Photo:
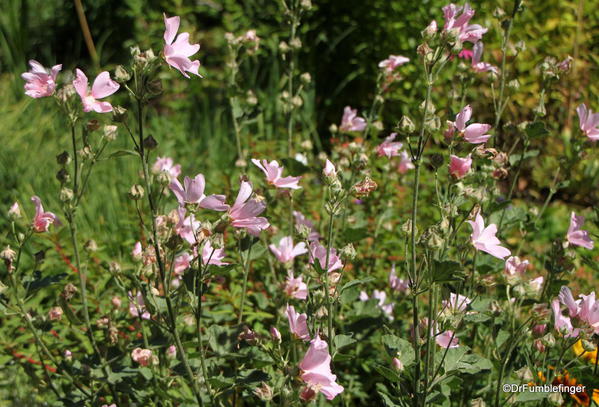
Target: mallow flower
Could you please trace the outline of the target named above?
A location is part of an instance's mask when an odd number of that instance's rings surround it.
[[[581,130],[590,140],[595,141],[599,140],[599,113],[595,113],[590,109],[587,108],[585,104],[581,104],[576,109],[579,119],[579,125]]]
[[[304,242],[301,242],[294,246],[292,236],[287,236],[280,239],[278,247],[276,245],[272,244],[269,245],[269,249],[281,263],[290,263],[296,257],[303,254],[307,253],[308,251]]]
[[[448,309],[452,312],[458,312],[463,313],[472,300],[469,298],[460,294],[450,293],[448,300],[443,300],[442,303],[443,307]]]
[[[455,348],[459,347],[459,342],[457,337],[456,337],[454,332],[450,330],[447,330],[440,333],[435,336],[435,340],[436,344],[442,348]]]
[[[394,320],[393,312],[395,304],[391,302],[392,303],[387,303],[387,295],[385,291],[373,289],[372,299],[377,300],[377,305],[390,320]],[[370,298],[365,291],[361,291],[359,297],[360,301],[368,301]]]
[[[391,266],[391,270],[388,277],[389,283],[390,286],[392,290],[400,292],[407,292],[409,289],[409,282],[398,277],[396,273],[395,263]]]
[[[398,133],[393,133],[387,137],[384,142],[377,146],[376,149],[378,156],[385,156],[389,158],[400,155],[399,151],[400,151],[403,145],[401,142],[394,142],[394,141]]]
[[[366,121],[364,118],[357,116],[357,109],[353,109],[349,106],[344,107],[344,113],[342,119],[339,129],[343,132],[358,132],[363,131],[366,127]]]
[[[306,341],[310,340],[310,335],[308,330],[307,321],[307,314],[300,314],[296,312],[293,306],[287,305],[286,312],[290,328],[291,333],[297,338]]]
[[[225,250],[222,248],[218,249],[213,247],[209,239],[207,239],[202,250],[202,265],[208,265],[223,266],[230,264],[222,261],[225,256]]]
[[[263,160],[251,159],[252,163],[262,170],[266,176],[268,183],[278,188],[300,189],[301,188],[298,183],[302,176],[296,177],[282,177],[283,167],[275,160],[271,161],[270,164],[267,160]]]
[[[471,226],[473,230],[471,236],[471,241],[475,248],[490,254],[495,257],[502,259],[510,255],[511,253],[509,249],[501,246],[501,243],[496,236],[497,231],[497,227],[495,224],[491,224],[486,228],[482,217],[479,212],[476,216],[475,221],[467,221]]]
[[[270,225],[267,219],[263,217],[258,217],[266,208],[265,202],[250,198],[253,191],[251,184],[246,181],[242,181],[240,187],[235,203],[229,210],[229,216],[233,227],[246,229],[251,235],[258,236],[261,230],[267,229]]]
[[[315,241],[310,244],[310,263],[314,264],[317,259],[321,269],[326,271],[330,273],[336,270],[343,268],[343,264],[337,253],[335,248],[331,248],[329,252],[328,261],[327,265],[327,249],[322,245],[316,241]]]
[[[570,244],[583,247],[589,249],[593,249],[594,245],[593,240],[589,236],[588,231],[581,229],[584,223],[585,219],[583,216],[579,216],[572,212],[571,217],[570,225],[567,234],[567,239]]]
[[[296,229],[299,230],[302,228],[306,228],[309,230],[308,241],[314,241],[319,240],[320,236],[313,222],[300,212],[298,211],[293,211],[293,217],[294,215]]]
[[[21,77],[27,82],[24,86],[25,94],[33,98],[39,98],[52,96],[56,87],[56,81],[58,73],[62,70],[62,64],[55,65],[49,70],[44,67],[38,62],[32,59],[28,61],[31,68],[28,72],[21,74]]]
[[[471,63],[472,65],[472,69],[476,72],[490,72],[498,74],[498,68],[491,64],[486,62],[481,62],[482,55],[484,47],[483,42],[479,40],[473,47],[473,51]]]
[[[476,12],[466,3],[463,7],[452,4],[443,7],[443,10],[445,22],[443,32],[456,31],[459,42],[470,42],[474,44],[479,41],[488,30],[477,24],[468,24],[470,20]]]
[[[300,378],[307,385],[300,393],[300,397],[304,400],[312,400],[319,391],[325,396],[327,400],[332,400],[345,389],[342,386],[336,383],[337,376],[331,373],[331,357],[328,350],[328,344],[317,335],[311,342],[308,350],[299,365],[301,372]]]
[[[387,74],[391,74],[398,67],[410,61],[410,59],[406,57],[398,55],[389,55],[389,57],[378,64],[378,67],[383,69]]]
[[[403,150],[399,155],[400,159],[399,163],[397,167],[398,171],[400,174],[404,174],[408,171],[415,168],[415,167],[410,156],[407,151]]]
[[[307,299],[308,293],[308,289],[307,285],[303,280],[303,276],[295,277],[292,271],[289,270],[284,289],[286,295],[293,298],[303,300]]]
[[[163,14],[165,26],[164,38],[165,44],[163,51],[165,59],[168,64],[181,72],[186,78],[190,78],[187,72],[194,74],[201,77],[198,71],[200,64],[199,60],[193,61],[189,58],[200,50],[200,44],[190,44],[189,39],[189,33],[183,32],[177,36],[180,23],[180,17],[176,16],[168,18]]]
[[[486,133],[492,126],[488,124],[474,123],[467,125],[465,124],[471,119],[472,113],[472,109],[469,104],[456,115],[455,122],[450,122],[450,127],[445,135],[451,137],[456,130],[463,136],[466,141],[472,144],[479,144],[484,143],[492,136]]]
[[[466,156],[468,157],[462,158],[451,154],[450,159],[449,168],[449,172],[455,179],[460,179],[467,175],[471,168],[472,160],[471,155]]]
[[[76,91],[80,97],[83,105],[83,111],[86,112],[94,111],[98,113],[107,113],[113,110],[112,105],[108,102],[104,101],[100,101],[97,99],[102,99],[113,94],[119,89],[120,85],[116,82],[110,79],[110,75],[107,71],[103,71],[96,77],[90,90],[87,77],[78,67],[76,70],[76,77],[72,83]]]
[[[169,157],[158,157],[152,167],[152,172],[155,174],[166,174],[169,180],[176,179],[181,173],[181,164],[176,164],[175,166],[173,159]]]
[[[41,200],[38,196],[34,196],[30,199],[35,205],[36,210],[35,215],[33,219],[32,226],[34,231],[39,233],[48,231],[50,225],[60,226],[61,224],[57,217],[54,213],[45,211],[42,204]]]
[[[209,209],[219,211],[225,211],[229,209],[229,207],[225,202],[226,197],[223,195],[213,195],[207,196],[204,194],[205,188],[205,179],[203,174],[198,174],[192,179],[186,176],[183,185],[176,178],[170,183],[169,187],[176,197],[180,205],[183,206],[186,204],[196,204],[205,209]]]
[[[522,276],[525,272],[529,264],[529,260],[522,260],[516,256],[511,256],[505,261],[504,272],[507,278],[512,278]]]
[[[181,238],[185,240],[191,245],[193,245],[197,243],[196,233],[201,226],[201,222],[196,219],[194,214],[190,214],[189,216],[186,216],[186,209],[183,207],[178,207],[178,220],[175,226],[175,231]]]
[[[579,334],[579,329],[574,329],[571,322],[570,318],[563,315],[560,308],[560,302],[557,298],[552,301],[551,306],[554,316],[554,326],[557,331],[561,333],[566,337],[577,337]]]

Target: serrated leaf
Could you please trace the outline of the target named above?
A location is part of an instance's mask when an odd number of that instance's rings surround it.
[[[334,338],[335,349],[340,349],[346,346],[348,346],[356,342],[358,342],[354,339],[353,339],[352,335],[348,335],[340,334],[341,335],[336,335]]]

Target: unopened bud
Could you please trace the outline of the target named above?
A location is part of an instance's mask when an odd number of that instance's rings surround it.
[[[64,187],[60,189],[59,198],[62,203],[63,202],[69,202],[73,199],[74,195],[74,192],[70,188]]]
[[[143,144],[144,148],[148,150],[152,150],[156,148],[158,146],[158,142],[150,135],[151,136],[147,136],[143,141]]]
[[[89,252],[96,252],[98,249],[97,243],[93,239],[89,239],[84,245],[84,249]]]
[[[415,130],[415,126],[411,119],[407,116],[404,115],[401,120],[398,126],[400,131],[404,133],[413,133]]]
[[[57,155],[56,158],[58,164],[64,166],[68,165],[71,162],[71,158],[68,152],[67,151],[63,151],[63,152]]]
[[[144,188],[140,185],[136,184],[131,187],[131,188],[129,192],[129,197],[134,200],[138,200],[144,197]]]
[[[113,107],[113,120],[116,122],[122,123],[126,121],[127,115],[127,109],[124,108],[120,106],[117,106]]]

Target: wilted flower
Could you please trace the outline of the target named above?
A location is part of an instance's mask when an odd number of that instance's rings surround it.
[[[150,363],[152,359],[152,351],[148,349],[136,348],[132,351],[131,356],[132,360],[138,363],[139,365],[144,366],[148,366]]]
[[[163,52],[166,62],[171,66],[178,70],[187,78],[189,78],[188,72],[201,77],[198,71],[200,64],[199,60],[191,61],[189,57],[198,52],[200,48],[200,44],[190,44],[189,39],[189,33],[184,32],[175,37],[179,28],[180,22],[180,17],[176,16],[169,18],[164,14],[165,31],[163,36],[165,43]]]
[[[62,68],[62,64],[55,65],[49,70],[45,68],[38,62],[34,60],[28,60],[31,67],[31,70],[20,75],[27,82],[24,86],[25,94],[33,98],[38,98],[51,96],[54,92],[56,87],[56,80],[58,74]]]
[[[61,319],[63,314],[63,311],[61,307],[52,307],[48,313],[48,316],[51,321],[57,321]]]
[[[94,111],[98,113],[107,113],[112,111],[113,109],[112,105],[108,102],[98,100],[114,94],[120,87],[118,83],[110,79],[110,75],[107,71],[103,71],[96,77],[90,90],[88,86],[88,79],[84,73],[78,68],[76,70],[76,78],[72,83],[80,97],[83,105],[83,111],[86,112]]]

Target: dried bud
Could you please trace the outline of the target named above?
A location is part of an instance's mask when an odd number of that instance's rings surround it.
[[[144,197],[144,188],[140,185],[136,184],[131,187],[131,188],[129,192],[129,197],[134,200],[138,200]]]
[[[11,263],[15,260],[16,256],[16,252],[10,248],[11,247],[7,245],[0,253],[0,258],[4,260],[6,263],[11,262]]]
[[[116,81],[120,83],[125,83],[130,80],[131,76],[131,74],[121,65],[120,65],[116,67],[114,75]]]
[[[89,252],[96,252],[98,249],[97,243],[93,239],[89,239],[84,245],[84,249]]]
[[[78,290],[75,285],[71,284],[73,283],[68,283],[64,288],[61,294],[61,295],[65,300],[69,301],[76,294]]]
[[[284,41],[281,41],[279,44],[279,51],[284,54],[288,52],[290,49],[289,45]]]
[[[158,146],[158,142],[150,135],[151,136],[147,136],[143,141],[143,144],[144,148],[148,150],[152,150],[156,148]]]
[[[126,121],[127,115],[127,109],[124,108],[120,106],[114,106],[113,109],[113,120],[118,123],[122,123]]]
[[[357,197],[361,197],[370,195],[370,193],[377,189],[377,184],[370,177],[366,176],[364,180],[360,182],[355,184],[351,189],[352,193]]]
[[[108,141],[112,141],[116,140],[118,127],[115,125],[105,125],[103,131],[104,138]]]
[[[498,168],[493,171],[492,176],[495,179],[499,180],[507,178],[509,174],[508,170],[506,168],[500,167],[502,168]]]
[[[268,401],[272,400],[273,396],[273,392],[271,387],[266,383],[262,382],[260,387],[255,388],[253,391],[254,394],[263,401]],[[304,3],[307,0],[303,0]]]
[[[59,197],[60,201],[66,203],[66,202],[70,202],[73,198],[74,197],[74,193],[70,188],[64,187],[60,189]]]
[[[306,72],[300,76],[300,78],[301,82],[305,85],[307,85],[311,83],[312,79],[310,73]]]
[[[100,125],[99,121],[95,119],[91,119],[93,120],[89,120],[86,125],[88,131],[91,132],[96,131],[98,128],[99,130]]]
[[[292,49],[297,50],[301,49],[302,45],[302,44],[301,40],[297,37],[291,40],[289,44]]]
[[[311,9],[312,8],[312,4],[311,0],[301,0],[300,5],[301,8],[307,11]]]
[[[65,168],[62,168],[62,169],[58,171],[56,175],[56,179],[62,184],[68,183],[70,179],[70,176],[68,172]]]
[[[114,274],[119,274],[121,271],[121,266],[118,262],[114,261],[111,261],[109,264],[109,271]]]
[[[353,245],[350,243],[343,247],[340,251],[340,256],[349,260],[353,260],[356,256],[357,254],[355,249]]]
[[[401,120],[398,126],[399,130],[404,133],[413,133],[415,130],[415,126],[411,119],[407,116],[404,115]]]
[[[63,151],[63,152],[57,155],[56,158],[58,164],[64,166],[68,165],[71,162],[71,158],[68,152],[67,151]]]

